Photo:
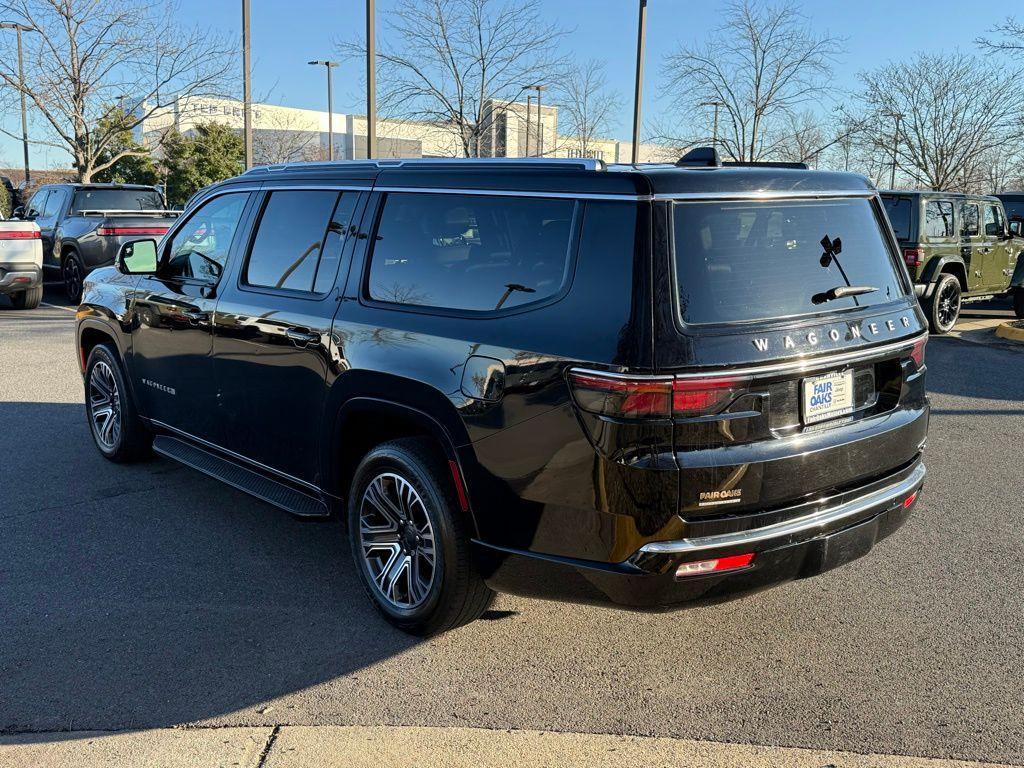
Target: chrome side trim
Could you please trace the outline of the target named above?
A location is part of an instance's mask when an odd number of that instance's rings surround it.
[[[748,200],[753,201],[764,200],[838,198],[872,198],[878,196],[877,190],[832,190],[804,191],[798,190],[755,190],[730,192],[726,191],[710,192],[670,193],[657,193],[652,196],[653,200],[679,201],[738,200]]]
[[[319,493],[321,489],[317,486],[235,452],[186,432],[156,419],[149,419],[150,423],[168,431],[179,435],[197,443],[220,452],[294,483],[310,489]]]
[[[639,552],[647,554],[677,554],[688,555],[716,549],[751,546],[776,539],[806,534],[809,539],[831,525],[856,517],[875,508],[901,501],[924,481],[926,473],[925,465],[921,463],[903,480],[840,505],[820,510],[801,517],[750,530],[689,539],[650,543],[641,547]]]
[[[541,198],[564,198],[576,200],[614,200],[640,202],[649,201],[653,199],[650,195],[638,195],[607,193],[595,193],[519,190],[482,189],[468,188],[410,187],[404,186],[374,186],[372,191],[379,192],[410,193],[446,194]]]

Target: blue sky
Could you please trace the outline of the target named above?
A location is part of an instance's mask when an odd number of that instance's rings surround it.
[[[835,86],[839,91],[855,89],[857,72],[922,49],[974,49],[973,39],[1004,18],[1008,4],[986,8],[955,0],[819,0],[802,4],[815,29],[847,38],[845,54],[836,69]],[[253,95],[269,97],[269,101],[290,106],[325,109],[323,69],[307,66],[306,61],[334,55],[335,40],[359,35],[364,26],[363,0],[252,0]],[[566,52],[579,59],[605,58],[610,85],[621,93],[623,106],[612,134],[625,139],[630,132],[636,15],[635,0],[544,0],[544,12],[552,21],[574,30],[563,43]],[[649,0],[647,65],[644,107],[645,118],[656,118],[665,106],[660,69],[661,58],[682,42],[698,41],[718,25],[723,2],[713,0]],[[240,0],[179,0],[181,17],[214,29],[240,35]],[[340,112],[364,112],[356,63],[336,72],[335,109]],[[67,159],[55,150],[32,149],[32,162],[40,168],[67,164]],[[20,143],[0,136],[0,160],[6,165],[20,164]],[[6,128],[18,130],[17,114],[2,116]],[[394,0],[377,0],[379,19]]]

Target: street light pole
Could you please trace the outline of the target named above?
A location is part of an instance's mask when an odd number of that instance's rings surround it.
[[[366,0],[366,27],[367,49],[366,71],[367,89],[367,159],[373,158],[377,153],[376,124],[376,84],[375,39],[375,0]]]
[[[26,188],[30,180],[30,171],[27,126],[27,115],[25,91],[25,81],[23,61],[22,31],[35,31],[35,27],[14,23],[0,23],[0,28],[16,29],[19,76],[19,83],[23,145],[24,176]]]
[[[530,155],[529,151],[530,147],[529,132],[531,125],[530,121],[531,119],[531,114],[532,96],[527,94],[526,115],[526,131],[525,135],[526,143],[524,156],[529,157]]]
[[[717,136],[718,126],[719,108],[725,105],[724,103],[719,101],[710,101],[708,102],[703,102],[698,106],[711,106],[714,108],[713,127],[713,137],[712,146],[717,149]]]
[[[895,125],[893,145],[892,156],[892,162],[890,182],[890,189],[895,188],[895,177],[897,158],[897,146],[899,134],[899,130],[900,122],[904,115],[900,113],[891,113],[891,115],[895,120]]]
[[[639,0],[638,32],[636,54],[635,87],[631,161],[634,165],[638,162],[641,118],[641,104],[643,85],[643,75],[645,42],[646,20],[647,0]]]
[[[250,169],[253,164],[253,145],[251,95],[250,39],[250,0],[242,0],[242,29],[243,51],[243,121],[245,169]]]
[[[327,60],[314,60],[307,63],[311,65],[321,65],[325,66],[327,73],[327,94],[328,116],[328,161],[334,160],[333,139],[333,117],[332,94],[332,74],[331,70],[339,66],[338,62]]]
[[[540,157],[543,153],[543,131],[541,107],[541,95],[542,91],[547,89],[547,86],[539,84],[524,85],[524,89],[537,91],[537,133],[536,156]],[[527,129],[527,139],[528,141],[529,124],[529,98],[528,100]]]

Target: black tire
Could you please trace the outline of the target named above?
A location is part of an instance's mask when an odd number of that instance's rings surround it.
[[[368,596],[385,619],[403,631],[420,636],[436,635],[479,618],[492,602],[495,593],[486,586],[471,556],[469,522],[458,504],[450,475],[436,445],[425,439],[405,438],[380,444],[363,458],[355,473],[348,501],[348,525],[352,557]],[[392,583],[390,590],[377,584],[375,576]],[[429,584],[425,586],[416,577],[429,571]],[[433,553],[433,565],[425,555]],[[377,504],[366,498],[369,493]],[[398,504],[380,504],[389,500]]]
[[[1024,319],[1024,288],[1018,287],[1013,292],[1013,306],[1015,315],[1019,319]]]
[[[85,268],[78,253],[74,251],[69,251],[61,258],[61,271],[67,297],[71,303],[77,305],[81,302],[83,283],[86,273]]]
[[[952,330],[958,320],[960,312],[962,299],[962,293],[959,281],[955,275],[943,272],[939,277],[931,297],[925,305],[928,315],[931,332],[937,335],[945,334]]]
[[[15,293],[11,295],[11,299],[14,309],[21,310],[29,310],[37,308],[40,304],[43,296],[44,286],[40,285],[21,292]]]
[[[100,344],[93,348],[87,360],[84,382],[86,416],[95,445],[104,457],[113,462],[124,463],[140,460],[151,456],[152,436],[140,418],[125,379],[116,349],[112,345]],[[109,407],[111,413],[104,418],[101,413]]]

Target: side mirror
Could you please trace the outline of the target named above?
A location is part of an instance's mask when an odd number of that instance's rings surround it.
[[[1022,227],[1024,227],[1024,220],[1019,218],[1015,218],[1009,221],[1009,233],[1011,237],[1022,237]]]
[[[125,243],[120,249],[115,263],[118,270],[124,274],[133,275],[155,274],[157,270],[157,243],[152,238]]]
[[[12,218],[21,220],[25,218],[25,211],[23,206],[18,206],[13,209],[12,214]]]

